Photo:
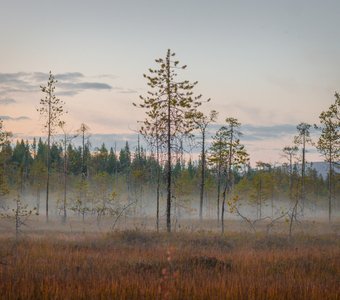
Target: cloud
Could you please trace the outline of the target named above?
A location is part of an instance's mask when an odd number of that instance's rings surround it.
[[[14,99],[10,98],[2,98],[4,99],[0,99],[0,105],[7,105],[16,103],[16,101]]]
[[[241,126],[241,130],[243,133],[243,139],[249,141],[255,141],[273,139],[279,139],[286,136],[290,136],[296,134],[296,124],[284,124],[264,126],[259,126],[248,124],[246,124]]]
[[[0,73],[0,84],[7,83],[11,84],[12,83],[19,84],[24,82],[22,78],[23,78],[30,74],[28,73],[22,72],[19,72],[15,73]]]
[[[19,72],[15,73],[0,73],[0,95],[8,95],[13,93],[34,92],[39,91],[39,84],[35,83],[35,81],[33,77],[33,73]]]
[[[0,119],[10,121],[19,121],[30,120],[30,118],[26,116],[12,117],[4,115],[2,115],[1,117],[0,115]]]
[[[68,81],[71,80],[78,80],[85,77],[84,76],[82,73],[76,72],[65,72],[67,73],[57,74],[56,73],[55,78],[58,80]]]
[[[74,91],[68,90],[69,91],[65,90],[67,91],[56,91],[56,95],[59,97],[60,96],[67,96],[71,97],[76,95],[80,92],[79,91],[73,90]]]
[[[241,125],[240,131],[243,133],[242,138],[243,141],[260,141],[267,140],[280,139],[287,136],[293,136],[297,132],[296,128],[296,124],[283,124],[263,126],[249,124]],[[214,135],[218,129],[225,124],[215,124],[209,128],[209,133]]]
[[[81,82],[77,83],[71,82],[62,82],[58,85],[63,89],[68,90],[74,90],[78,91],[85,90],[108,90],[112,89],[112,86],[108,84],[104,83],[92,82]]]
[[[228,112],[228,116],[238,116],[239,121],[245,120],[252,124],[267,124],[290,123],[296,123],[300,121],[294,114],[283,113],[283,112],[279,110],[272,107],[266,106],[261,105],[255,106],[251,104],[242,103],[240,99],[240,102],[232,102],[227,104],[217,105],[217,111],[223,111]]]
[[[46,81],[49,75],[48,73],[38,72],[33,72],[32,75],[32,79],[39,82]]]
[[[110,84],[103,82],[97,80],[100,78],[113,80],[118,76],[105,74],[96,76],[86,76],[79,72],[66,72],[64,73],[54,74],[57,81],[56,88],[56,94],[59,96],[67,96],[72,97],[84,91],[92,90],[93,91],[106,91],[115,90],[119,93],[124,94],[133,94],[137,93],[137,90],[130,88],[126,88],[119,86],[111,86]],[[40,85],[45,86],[49,77],[49,73],[41,72],[18,72],[16,73],[0,73],[0,96],[9,96],[15,93],[21,93],[40,92]]]
[[[112,89],[117,91],[118,93],[125,94],[133,94],[138,92],[137,90],[129,88],[125,88],[120,86],[116,86],[112,87]]]
[[[114,150],[115,146],[118,151],[125,146],[126,141],[129,142],[129,146],[130,146],[132,150],[137,146],[138,134],[134,133],[128,134],[124,133],[126,134],[92,134],[90,138],[91,146],[92,144],[92,149],[98,148],[104,143],[108,149],[109,148],[112,147]],[[75,143],[80,145],[80,139],[79,141],[75,141]]]
[[[133,94],[137,93],[137,91],[133,89],[126,89],[122,90],[118,93],[127,94]]]
[[[82,73],[78,72],[68,72],[64,73],[54,74],[54,77],[59,81],[73,81],[78,80],[85,77]],[[33,72],[32,74],[32,78],[37,81],[47,81],[48,77],[49,77],[49,73],[39,72]]]
[[[48,73],[40,72],[33,72],[29,73],[23,72],[18,72],[16,73],[0,73],[0,95],[7,95],[13,93],[31,92],[35,92],[39,91],[39,85],[46,85],[49,75]],[[64,73],[56,74],[55,77],[58,82],[56,85],[56,93],[59,95],[72,96],[76,95],[81,92],[87,90],[111,90],[112,86],[108,84],[103,82],[91,81],[85,81],[86,77],[82,73],[78,72],[68,72]]]
[[[101,78],[106,78],[115,79],[119,78],[119,76],[111,74],[100,74],[102,75],[98,75],[94,77]]]

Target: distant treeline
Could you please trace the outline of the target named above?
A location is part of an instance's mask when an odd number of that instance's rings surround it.
[[[50,154],[52,179],[51,183],[52,195],[52,207],[61,214],[63,209],[63,196],[67,191],[66,200],[66,210],[76,212],[84,217],[88,214],[94,213],[115,203],[126,203],[135,202],[135,213],[153,213],[145,207],[155,208],[155,187],[157,183],[157,173],[161,174],[160,190],[164,200],[166,185],[166,166],[161,159],[158,164],[154,153],[149,153],[142,147],[131,150],[127,141],[125,147],[116,152],[113,148],[107,149],[104,144],[98,149],[90,152],[89,145],[75,147],[70,143],[67,147],[65,152],[61,143],[52,143]],[[272,216],[278,213],[279,201],[293,199],[298,196],[301,182],[301,166],[294,162],[291,175],[289,165],[275,166],[266,163],[258,162],[256,167],[245,166],[242,170],[234,170],[234,194],[238,196],[240,201],[254,206],[256,213],[256,218],[261,218],[269,211]],[[10,198],[17,189],[21,189],[24,198],[28,197],[34,200],[32,204],[39,210],[40,200],[44,196],[47,167],[47,144],[41,139],[34,139],[32,143],[23,140],[19,141],[13,146],[8,142],[1,149],[0,154],[2,166],[1,191],[3,201]],[[199,189],[201,180],[201,161],[186,160],[179,154],[177,160],[173,167],[173,176],[174,180],[173,193],[174,210],[178,213],[185,212],[195,215],[199,204]],[[328,178],[324,178],[313,169],[307,168],[305,180],[306,198],[305,205],[312,209],[320,206],[327,207]],[[215,165],[208,164],[205,175],[204,216],[216,217],[217,203],[218,170]],[[340,194],[340,174],[334,174],[335,178],[333,190],[335,208],[339,206]],[[226,174],[222,174],[221,182],[225,181]],[[100,211],[103,215],[108,212]]]

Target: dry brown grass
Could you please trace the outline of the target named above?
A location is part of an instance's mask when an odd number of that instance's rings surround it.
[[[27,236],[17,242],[11,238],[6,237],[0,238],[0,283],[1,299],[340,299],[340,244],[339,237],[335,235],[311,236],[301,235],[288,242],[285,236],[276,235],[269,237],[262,235],[256,236],[248,234],[230,234],[223,237],[216,234],[200,233],[180,233],[172,235],[129,231],[114,234],[96,235],[50,233],[32,238]]]

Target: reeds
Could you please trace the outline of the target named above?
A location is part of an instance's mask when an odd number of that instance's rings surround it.
[[[0,299],[340,299],[340,241],[336,235],[324,236],[301,236],[289,241],[285,237],[277,236],[267,237],[263,236],[239,235],[222,236],[209,234],[161,234],[130,231],[103,236],[99,238],[94,236],[69,238],[62,235],[53,235],[16,241],[9,238],[0,239]]]

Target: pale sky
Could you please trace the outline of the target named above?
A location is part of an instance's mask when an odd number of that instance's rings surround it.
[[[69,130],[76,130],[83,121],[91,128],[92,135],[99,142],[99,135],[108,144],[116,137],[129,139],[138,126],[136,121],[144,119],[144,112],[133,107],[131,102],[138,102],[139,95],[147,92],[147,85],[142,75],[151,67],[155,67],[154,59],[165,56],[168,47],[176,52],[178,60],[189,66],[181,77],[198,82],[196,93],[213,100],[203,110],[215,109],[220,112],[219,123],[223,124],[225,117],[234,116],[244,125],[244,142],[248,148],[253,161],[261,160],[271,162],[280,161],[280,150],[291,142],[297,124],[301,122],[317,123],[320,112],[328,108],[334,100],[334,92],[340,90],[340,1],[213,1],[186,0],[178,1],[150,1],[143,0],[127,1],[33,1],[0,0],[0,115],[4,120],[6,128],[22,138],[41,135],[42,123],[36,110],[41,96],[39,85],[47,83],[47,73],[51,70],[59,80],[56,90],[61,99],[65,101],[68,114],[66,118]],[[319,160],[316,153],[310,152],[310,160]]]

